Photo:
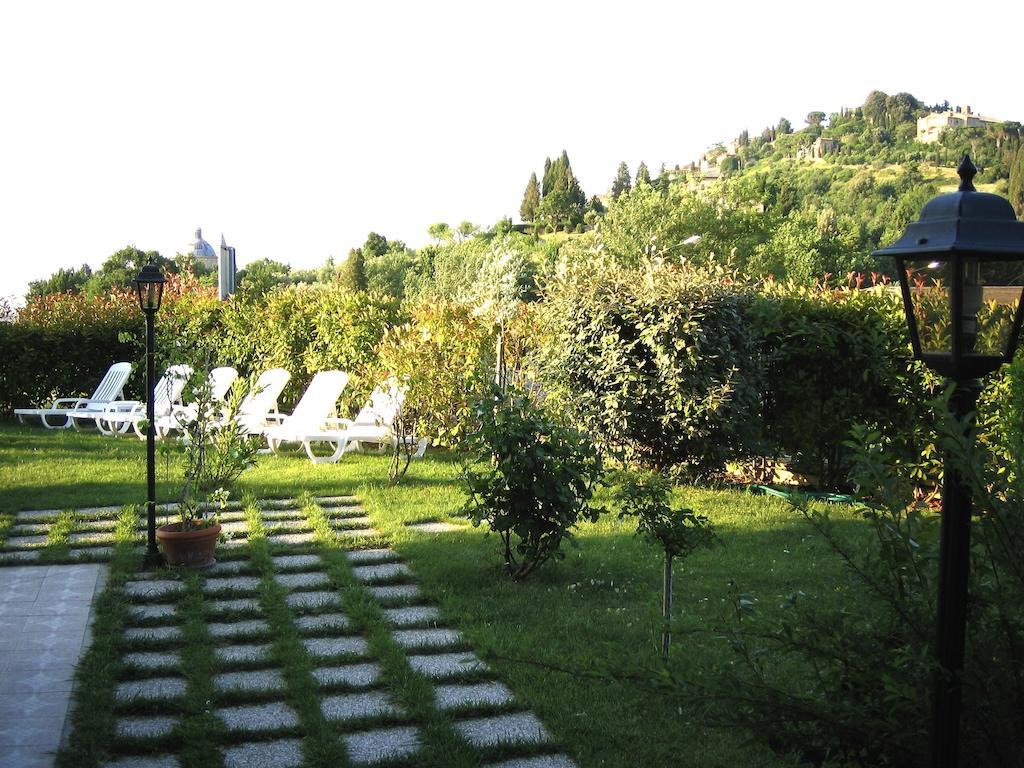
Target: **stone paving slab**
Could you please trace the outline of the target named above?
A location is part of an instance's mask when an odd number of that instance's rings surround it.
[[[397,644],[406,649],[419,648],[440,648],[453,646],[459,644],[462,640],[461,634],[456,630],[444,628],[425,628],[421,629],[396,630],[391,634]]]
[[[402,584],[400,585],[395,585],[373,586],[368,588],[369,593],[378,601],[386,603],[397,603],[408,602],[419,597],[421,593],[417,584]]]
[[[343,655],[362,655],[367,653],[368,645],[365,638],[356,636],[349,637],[323,638],[306,638],[302,642],[308,653],[315,658],[322,658]]]
[[[233,691],[258,692],[273,691],[283,691],[287,686],[281,670],[273,669],[248,672],[233,672],[216,675],[213,680],[215,689],[222,692]]]
[[[218,561],[204,570],[206,575],[235,575],[250,568],[252,563],[246,559],[226,561]]]
[[[327,667],[320,667],[312,669],[312,674],[320,686],[327,686],[344,685],[354,687],[367,687],[373,685],[380,679],[381,669],[378,664],[370,663]]]
[[[276,535],[267,537],[267,542],[273,545],[293,545],[311,543],[315,541],[315,534],[311,532],[307,533],[293,533]]]
[[[468,527],[461,525],[445,522],[436,521],[430,522],[409,524],[405,525],[408,529],[425,533],[438,534],[436,533],[458,532],[465,531]]]
[[[179,652],[153,651],[147,652],[138,652],[126,654],[122,659],[123,665],[141,670],[151,670],[176,669],[180,667],[181,659]]]
[[[488,706],[504,706],[513,703],[513,696],[510,690],[503,684],[492,681],[472,684],[460,684],[438,685],[435,690],[435,702],[438,709],[442,711]]]
[[[247,520],[244,517],[240,520],[227,522],[221,521],[221,532],[226,535],[230,535],[239,534],[244,535],[248,533],[249,527]]]
[[[351,507],[358,506],[359,501],[353,496],[322,496],[312,500],[322,507]]]
[[[177,677],[165,677],[163,678],[152,678],[144,680],[124,682],[118,685],[115,694],[115,702],[126,702],[134,700],[143,700],[174,699],[185,695],[186,683],[185,678]]]
[[[503,744],[539,744],[549,741],[550,737],[540,720],[532,713],[528,712],[517,713],[459,721],[455,723],[456,730],[473,746],[479,748],[493,747]]]
[[[337,531],[338,535],[344,538],[371,538],[381,536],[380,531],[374,528],[361,528],[359,529],[346,529]]]
[[[395,760],[415,753],[422,747],[418,730],[413,727],[397,727],[395,728],[379,729],[345,735],[343,739],[351,761],[356,764],[367,764],[389,760]]]
[[[51,526],[49,523],[24,523],[12,525],[8,529],[7,534],[9,538],[23,536],[38,534],[47,534]]]
[[[485,768],[578,768],[575,762],[564,755],[556,754],[554,755],[544,755],[525,758],[518,758],[497,763],[488,764]]]
[[[332,630],[346,630],[352,628],[352,622],[346,615],[339,613],[329,613],[327,614],[316,614],[297,617],[294,621],[295,626],[301,633],[306,634]]]
[[[136,756],[124,757],[111,762],[107,762],[103,764],[103,768],[180,768],[180,763],[176,755],[161,755],[159,756]]]
[[[259,619],[245,621],[207,624],[207,630],[212,638],[219,639],[259,636],[267,634],[270,628],[266,621]]]
[[[371,691],[362,693],[333,695],[324,697],[321,702],[321,710],[328,721],[341,721],[400,714],[400,710],[391,702],[390,697],[383,691]]]
[[[341,529],[352,528],[367,528],[372,527],[372,523],[371,518],[367,515],[358,515],[354,516],[332,517],[329,521],[329,525],[333,528]]]
[[[70,533],[67,538],[68,545],[105,544],[109,544],[113,543],[115,539],[113,533],[103,532],[82,532],[78,533]]]
[[[398,558],[398,553],[393,550],[385,548],[377,548],[373,549],[352,550],[345,553],[345,556],[350,563],[355,564],[366,564],[390,561]]]
[[[440,619],[438,607],[434,606],[409,606],[411,607],[387,608],[382,610],[383,618],[392,625],[398,627],[409,627],[436,623]]]
[[[264,522],[264,526],[265,532],[269,535],[274,535],[287,532],[307,532],[313,530],[312,526],[309,521],[304,518],[288,518],[284,519],[273,520]]]
[[[379,564],[356,566],[352,568],[352,576],[362,583],[369,584],[395,580],[413,575],[406,563],[386,563]]]
[[[218,521],[223,525],[224,522],[235,522],[248,520],[245,511],[232,511],[230,512],[218,512],[217,517]]]
[[[172,618],[175,614],[175,606],[172,604],[147,604],[149,605],[129,606],[129,614],[132,619],[137,620],[154,620]]]
[[[470,652],[457,652],[435,654],[411,655],[407,657],[407,661],[413,670],[435,680],[461,676],[470,673],[487,671],[487,666],[474,654]]]
[[[25,549],[45,546],[48,541],[48,535],[28,535],[9,538],[4,546],[13,549]]]
[[[124,583],[124,593],[130,598],[146,600],[169,596],[181,593],[184,589],[184,585],[181,581],[165,580],[137,580]]]
[[[249,732],[272,731],[280,729],[297,727],[299,723],[298,715],[292,708],[283,702],[273,702],[268,704],[221,708],[214,712],[224,723],[228,730]]]
[[[212,578],[206,579],[203,588],[204,594],[212,594],[222,592],[254,592],[259,588],[261,581],[260,577],[252,576],[232,576],[234,577]]]
[[[181,628],[176,626],[159,626],[155,627],[143,627],[126,629],[123,634],[124,639],[129,641],[150,642],[164,642],[181,640],[183,636]]]
[[[118,738],[127,739],[154,739],[164,737],[171,733],[178,722],[178,718],[166,716],[156,716],[154,717],[130,717],[118,718],[115,724],[115,734]]]
[[[269,659],[273,647],[269,644],[247,644],[245,645],[235,645],[219,647],[214,649],[214,657],[220,664],[248,664],[261,662]]]
[[[326,607],[338,607],[342,604],[340,598],[335,592],[318,591],[314,592],[298,592],[291,594],[286,597],[286,602],[289,607],[297,610],[310,609],[316,609]]]
[[[87,560],[92,559],[101,560],[108,559],[115,551],[114,547],[110,546],[90,546],[83,548],[69,548],[68,556],[78,560]],[[135,547],[136,551],[141,551],[141,547]]]
[[[282,740],[245,743],[224,750],[224,768],[300,768],[303,764],[303,754],[301,748],[301,739],[283,739]]]
[[[209,612],[215,614],[229,612],[239,612],[260,613],[260,604],[257,598],[236,598],[210,601],[206,602],[206,607]]]
[[[76,530],[85,531],[108,531],[112,532],[116,530],[117,524],[117,520],[104,519],[99,520],[80,520],[76,521]]]
[[[269,509],[261,511],[261,516],[263,520],[305,519],[304,515],[301,509],[294,507],[289,508],[275,509]]]
[[[23,551],[14,551],[0,552],[0,562],[29,562],[40,559],[41,553],[37,550],[27,550]]]
[[[284,574],[274,574],[274,580],[280,585],[288,589],[312,589],[331,585],[331,580],[325,572],[318,571]]]
[[[314,554],[303,554],[301,555],[280,555],[271,558],[275,568],[280,571],[297,570],[303,570],[309,568],[321,567],[321,561],[319,556]]]

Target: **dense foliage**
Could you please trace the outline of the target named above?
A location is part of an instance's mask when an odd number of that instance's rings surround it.
[[[475,417],[481,428],[471,436],[469,446],[476,463],[467,467],[463,475],[469,495],[464,511],[476,526],[486,521],[490,530],[499,534],[506,572],[517,580],[524,579],[549,560],[562,558],[561,543],[572,538],[572,528],[582,520],[595,520],[603,510],[590,504],[595,487],[600,481],[603,470],[601,458],[593,444],[580,433],[559,423],[524,393],[513,390],[502,392],[496,388],[475,406]]]

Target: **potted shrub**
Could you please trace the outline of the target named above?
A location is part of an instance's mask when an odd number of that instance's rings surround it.
[[[234,418],[238,397],[237,392],[223,408],[211,401],[208,377],[201,377],[203,382],[195,389],[193,405],[179,416],[184,447],[184,477],[179,498],[179,521],[158,527],[156,535],[168,565],[197,568],[212,565],[221,527],[216,518],[217,512],[226,506],[230,488],[243,471],[254,464],[258,448],[254,440],[242,430]]]

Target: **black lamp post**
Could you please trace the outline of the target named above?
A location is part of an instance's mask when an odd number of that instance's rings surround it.
[[[958,192],[938,196],[926,204],[918,221],[909,224],[901,239],[873,255],[895,257],[914,356],[956,384],[949,408],[960,423],[974,410],[982,385],[980,378],[1012,360],[1020,333],[1024,287],[1024,222],[1018,222],[1009,201],[997,195],[977,192],[972,182],[977,169],[966,155],[958,170],[961,182]],[[940,541],[936,654],[939,668],[935,683],[932,719],[932,766],[947,768],[958,765],[962,673],[964,654],[972,499],[969,491],[947,457],[944,463]]]
[[[155,315],[160,307],[165,280],[158,266],[151,262],[145,265],[135,280],[140,306],[146,317],[146,356],[147,434],[147,548],[144,562],[146,567],[157,567],[161,562],[156,540],[155,439],[154,390],[155,382],[154,359],[154,325]]]

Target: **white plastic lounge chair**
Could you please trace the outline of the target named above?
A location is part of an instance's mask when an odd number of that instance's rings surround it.
[[[293,442],[306,444],[309,435],[319,435],[326,429],[328,421],[335,413],[337,401],[348,382],[348,374],[342,371],[322,371],[316,374],[290,416],[283,417],[280,424],[267,428],[264,432],[270,450],[276,453],[283,443]]]
[[[26,417],[39,417],[44,427],[54,429],[65,429],[72,426],[72,419],[68,412],[73,411],[92,415],[103,410],[108,403],[123,397],[123,389],[131,371],[131,364],[127,362],[117,362],[110,367],[92,395],[88,398],[57,398],[50,408],[33,408],[14,409],[18,418],[23,424]],[[50,418],[55,419],[55,423],[50,423]]]
[[[239,405],[235,418],[245,433],[261,436],[270,427],[282,420],[278,412],[278,400],[291,375],[288,371],[282,368],[273,368],[263,372],[251,390]]]
[[[238,376],[237,370],[232,367],[219,367],[211,370],[208,376],[208,385],[210,389],[209,407],[211,412],[206,414],[206,418],[221,419],[219,415],[212,411],[225,401],[227,395]],[[156,419],[156,435],[161,438],[173,430],[181,430],[188,424],[196,420],[198,413],[198,406],[194,403],[183,405],[172,405],[171,413],[167,415]]]
[[[327,429],[306,436],[302,442],[308,456],[314,464],[337,462],[346,451],[361,450],[367,445],[373,445],[380,449],[393,448],[399,439],[394,433],[393,425],[404,402],[407,388],[399,385],[394,378],[389,378],[371,394],[370,398],[358,414],[355,420],[343,419],[327,419]],[[413,458],[422,458],[429,442],[426,438],[418,440],[412,435],[403,438],[409,446],[417,445]],[[322,442],[332,444],[334,449],[331,454],[319,456],[314,453],[312,444]]]
[[[101,413],[94,416],[94,421],[102,433],[110,435],[125,434],[132,427],[139,439],[145,439],[146,433],[141,426],[147,416],[146,402],[134,400],[122,400],[109,403]],[[192,373],[191,367],[187,365],[174,365],[168,367],[163,377],[158,380],[154,387],[154,418],[157,423],[162,419],[170,415],[174,406],[182,406],[181,397],[185,386]]]

